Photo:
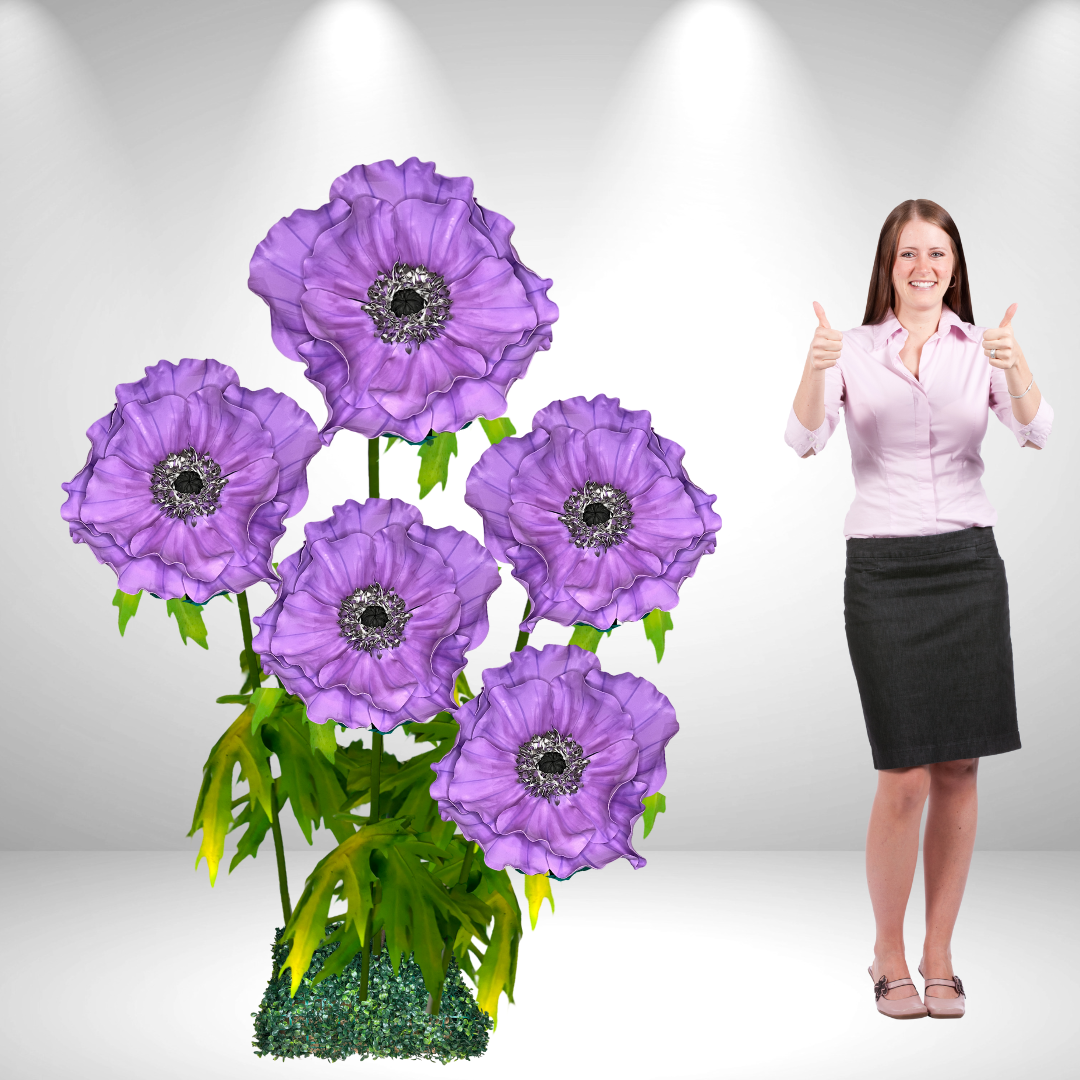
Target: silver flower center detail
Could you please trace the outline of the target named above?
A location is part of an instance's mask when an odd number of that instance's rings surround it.
[[[568,529],[571,541],[579,548],[593,548],[598,558],[607,548],[623,543],[631,527],[633,514],[630,502],[625,492],[610,485],[587,481],[582,489],[574,488],[564,504],[564,513],[558,518]]]
[[[411,353],[413,346],[438,336],[446,322],[452,318],[450,294],[442,275],[431,272],[423,265],[412,267],[403,263],[395,263],[391,272],[380,272],[367,291],[368,301],[360,307],[370,315],[375,325],[375,335],[385,343],[406,343],[406,353]]]
[[[190,447],[177,453],[172,453],[155,465],[151,475],[152,499],[168,517],[188,519],[194,527],[197,517],[211,515],[218,509],[220,495],[229,478],[222,476],[220,467],[212,458]]]
[[[536,735],[520,747],[515,761],[519,782],[526,786],[530,795],[547,799],[558,805],[561,796],[570,795],[580,790],[582,775],[590,760],[583,757],[582,747],[569,737],[564,737],[554,728],[545,733]]]
[[[353,649],[366,651],[380,658],[383,650],[397,648],[404,639],[403,630],[413,615],[406,610],[405,602],[392,588],[386,589],[376,582],[365,588],[358,589],[344,598],[341,604],[338,620],[342,635]]]

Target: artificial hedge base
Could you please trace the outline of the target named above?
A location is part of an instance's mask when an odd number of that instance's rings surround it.
[[[479,1056],[485,1052],[493,1022],[489,1015],[480,1011],[456,964],[452,961],[444,986],[439,1015],[427,1014],[428,995],[419,966],[410,958],[402,957],[399,974],[395,975],[387,949],[370,960],[368,999],[358,1002],[362,962],[359,954],[339,973],[315,985],[313,980],[337,945],[317,948],[310,967],[294,997],[290,997],[290,973],[270,980],[255,1018],[255,1055],[281,1058],[312,1056],[337,1061],[352,1056],[426,1059],[443,1062]],[[273,970],[278,972],[288,953],[278,928],[272,950]]]

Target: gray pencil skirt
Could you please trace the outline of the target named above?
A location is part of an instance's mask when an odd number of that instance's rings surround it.
[[[928,536],[848,539],[844,596],[847,639],[876,770],[902,768],[952,760],[981,757],[1019,749],[1006,574],[990,527],[978,527]]]

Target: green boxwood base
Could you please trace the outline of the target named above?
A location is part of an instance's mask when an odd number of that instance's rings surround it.
[[[358,954],[341,973],[314,985],[312,980],[337,945],[316,949],[312,964],[294,998],[290,998],[290,972],[269,982],[255,1019],[255,1055],[282,1058],[313,1056],[336,1061],[352,1056],[426,1059],[443,1062],[480,1056],[486,1049],[493,1020],[479,1009],[454,962],[445,981],[439,1016],[426,1013],[428,996],[419,968],[411,958],[401,960],[400,973],[395,977],[389,955],[385,949],[370,963],[368,999],[359,1002],[361,959]],[[275,972],[289,951],[280,941],[282,930],[277,929],[272,954]]]

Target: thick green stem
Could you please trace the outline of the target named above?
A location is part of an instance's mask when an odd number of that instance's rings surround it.
[[[374,823],[379,820],[380,812],[380,794],[381,760],[383,749],[383,733],[373,729],[370,774],[370,802],[369,823]]]
[[[373,729],[372,734],[372,745],[370,763],[370,801],[369,824],[373,824],[379,820],[380,812],[380,794],[381,760],[383,749],[383,733]],[[367,999],[370,965],[373,941],[374,906],[369,912],[365,929],[364,939],[361,949],[361,980],[359,994],[360,1002]]]
[[[246,590],[237,594],[237,603],[240,616],[245,652],[247,656],[249,678],[253,689],[259,688],[261,684],[261,670],[258,659],[253,649],[253,636]]]
[[[270,792],[271,804],[271,823],[275,848],[280,895],[285,926],[290,922],[292,912],[289,894],[283,842],[279,817],[278,794],[278,779],[272,783]]]
[[[523,630],[518,633],[517,642],[513,651],[515,652],[520,651],[526,646],[530,636],[529,632]],[[527,600],[522,619],[527,619],[531,611],[531,602]]]
[[[369,498],[379,498],[379,458],[380,452],[379,437],[368,439],[368,470]]]

